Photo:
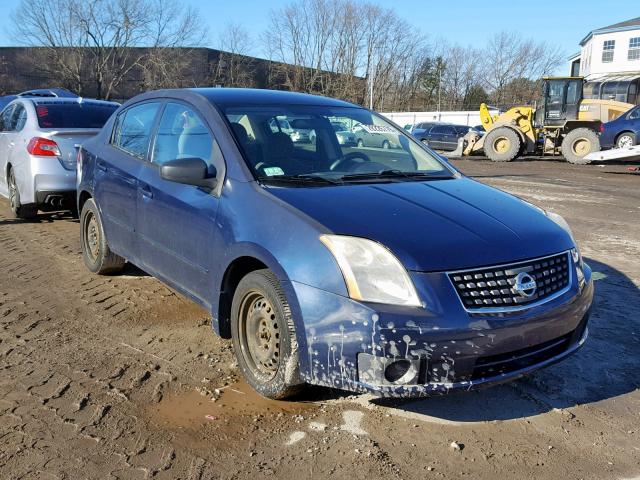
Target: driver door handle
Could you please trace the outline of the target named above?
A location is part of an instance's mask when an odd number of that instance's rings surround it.
[[[143,197],[151,199],[152,197],[153,199],[153,193],[151,189],[148,185],[144,184],[143,184],[138,187],[138,189]]]

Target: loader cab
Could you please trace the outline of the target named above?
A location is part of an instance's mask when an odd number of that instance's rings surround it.
[[[542,98],[536,110],[535,120],[538,127],[547,126],[563,126],[568,120],[577,120],[583,93],[583,79],[580,77],[556,77],[552,78],[544,78],[542,84]]]

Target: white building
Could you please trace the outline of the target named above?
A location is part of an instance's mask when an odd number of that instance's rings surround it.
[[[635,103],[639,102],[638,90],[640,86],[640,17],[594,30],[587,34],[580,42],[581,51],[569,58],[571,75],[585,77],[588,83],[585,87],[585,98],[603,98]]]

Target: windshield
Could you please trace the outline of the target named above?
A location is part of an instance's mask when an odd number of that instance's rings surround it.
[[[84,128],[97,129],[102,128],[113,112],[118,108],[117,104],[82,103],[78,102],[68,103],[40,102],[36,104],[36,112],[39,126],[42,128]]]
[[[299,182],[304,179],[306,185],[314,182],[341,184],[348,182],[407,181],[427,178],[436,179],[453,178],[454,172],[432,153],[380,116],[362,108],[284,105],[274,106],[229,106],[223,110],[248,164],[258,179],[265,182]]]

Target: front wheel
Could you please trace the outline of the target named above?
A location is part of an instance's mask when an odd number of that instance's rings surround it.
[[[484,142],[484,149],[485,153],[489,159],[495,162],[506,162],[514,160],[518,156],[521,151],[522,143],[520,136],[513,129],[506,127],[498,127],[487,133]]]
[[[240,368],[251,387],[265,398],[280,399],[291,396],[300,390],[303,383],[300,379],[298,345],[290,308],[283,291],[275,275],[267,269],[250,272],[240,282],[235,292],[232,303],[231,324],[233,347]]]
[[[103,228],[99,211],[93,199],[88,199],[83,206],[80,217],[81,233],[81,245],[84,262],[88,269],[94,273],[101,274],[106,274],[119,272],[125,265],[125,259],[112,252],[107,243]]]

